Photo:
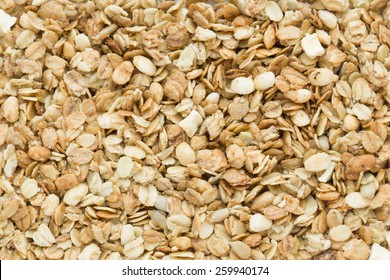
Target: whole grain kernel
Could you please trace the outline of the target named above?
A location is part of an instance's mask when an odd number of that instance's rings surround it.
[[[78,180],[76,175],[72,173],[68,174],[66,174],[56,179],[55,183],[58,190],[67,190],[72,188],[78,184]]]
[[[347,162],[345,172],[346,178],[351,180],[355,180],[359,177],[361,173],[369,170],[374,167],[374,166],[376,162],[376,157],[371,154],[364,154],[357,156],[353,157]]]
[[[274,86],[275,82],[275,76],[273,72],[265,72],[256,76],[254,80],[255,89],[258,90],[266,90]]]
[[[253,79],[249,77],[237,77],[239,78],[235,78],[231,83],[231,90],[235,93],[239,94],[240,95],[247,95],[251,93],[255,90],[255,85]]]
[[[261,232],[265,230],[268,230],[272,225],[272,221],[266,218],[264,215],[260,214],[256,214],[252,216],[251,216],[249,224],[250,224],[250,230],[254,232]]]
[[[44,162],[48,160],[50,158],[51,154],[50,150],[48,148],[42,147],[30,147],[28,151],[28,156],[32,159],[36,161]]]
[[[344,127],[349,131],[354,131],[358,129],[360,125],[360,123],[358,119],[353,115],[347,114],[344,118],[343,123],[344,121]]]
[[[308,78],[311,84],[315,86],[324,86],[328,85],[333,82],[334,78],[334,74],[333,71],[327,68],[318,68],[316,69],[308,75]]]
[[[302,104],[308,102],[312,97],[312,93],[310,90],[304,89],[299,89],[297,90],[287,91],[287,92],[283,94],[289,99],[295,102],[295,103]]]
[[[79,34],[75,36],[75,45],[78,50],[83,51],[87,48],[90,48],[91,46],[91,44],[88,37],[84,34]]]

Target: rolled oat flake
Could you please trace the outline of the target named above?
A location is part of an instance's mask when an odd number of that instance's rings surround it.
[[[197,1],[135,0],[127,1],[3,0],[0,6],[0,259],[91,260],[327,260],[359,260],[390,259],[390,179],[388,166],[390,146],[389,130],[390,114],[390,0],[261,0]]]

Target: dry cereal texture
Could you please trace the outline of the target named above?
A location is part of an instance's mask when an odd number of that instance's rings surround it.
[[[390,2],[386,0],[177,0],[1,0],[0,5],[0,259],[102,259],[106,260],[131,259],[253,259],[294,259],[341,260],[390,259],[390,110]]]

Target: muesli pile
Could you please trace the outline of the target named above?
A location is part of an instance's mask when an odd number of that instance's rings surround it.
[[[390,155],[390,84],[390,3],[386,0],[321,0],[313,1],[281,0],[177,1],[151,0],[101,0],[91,1],[69,0],[2,0],[0,7],[0,259],[337,259],[390,259],[390,172],[388,162]]]

